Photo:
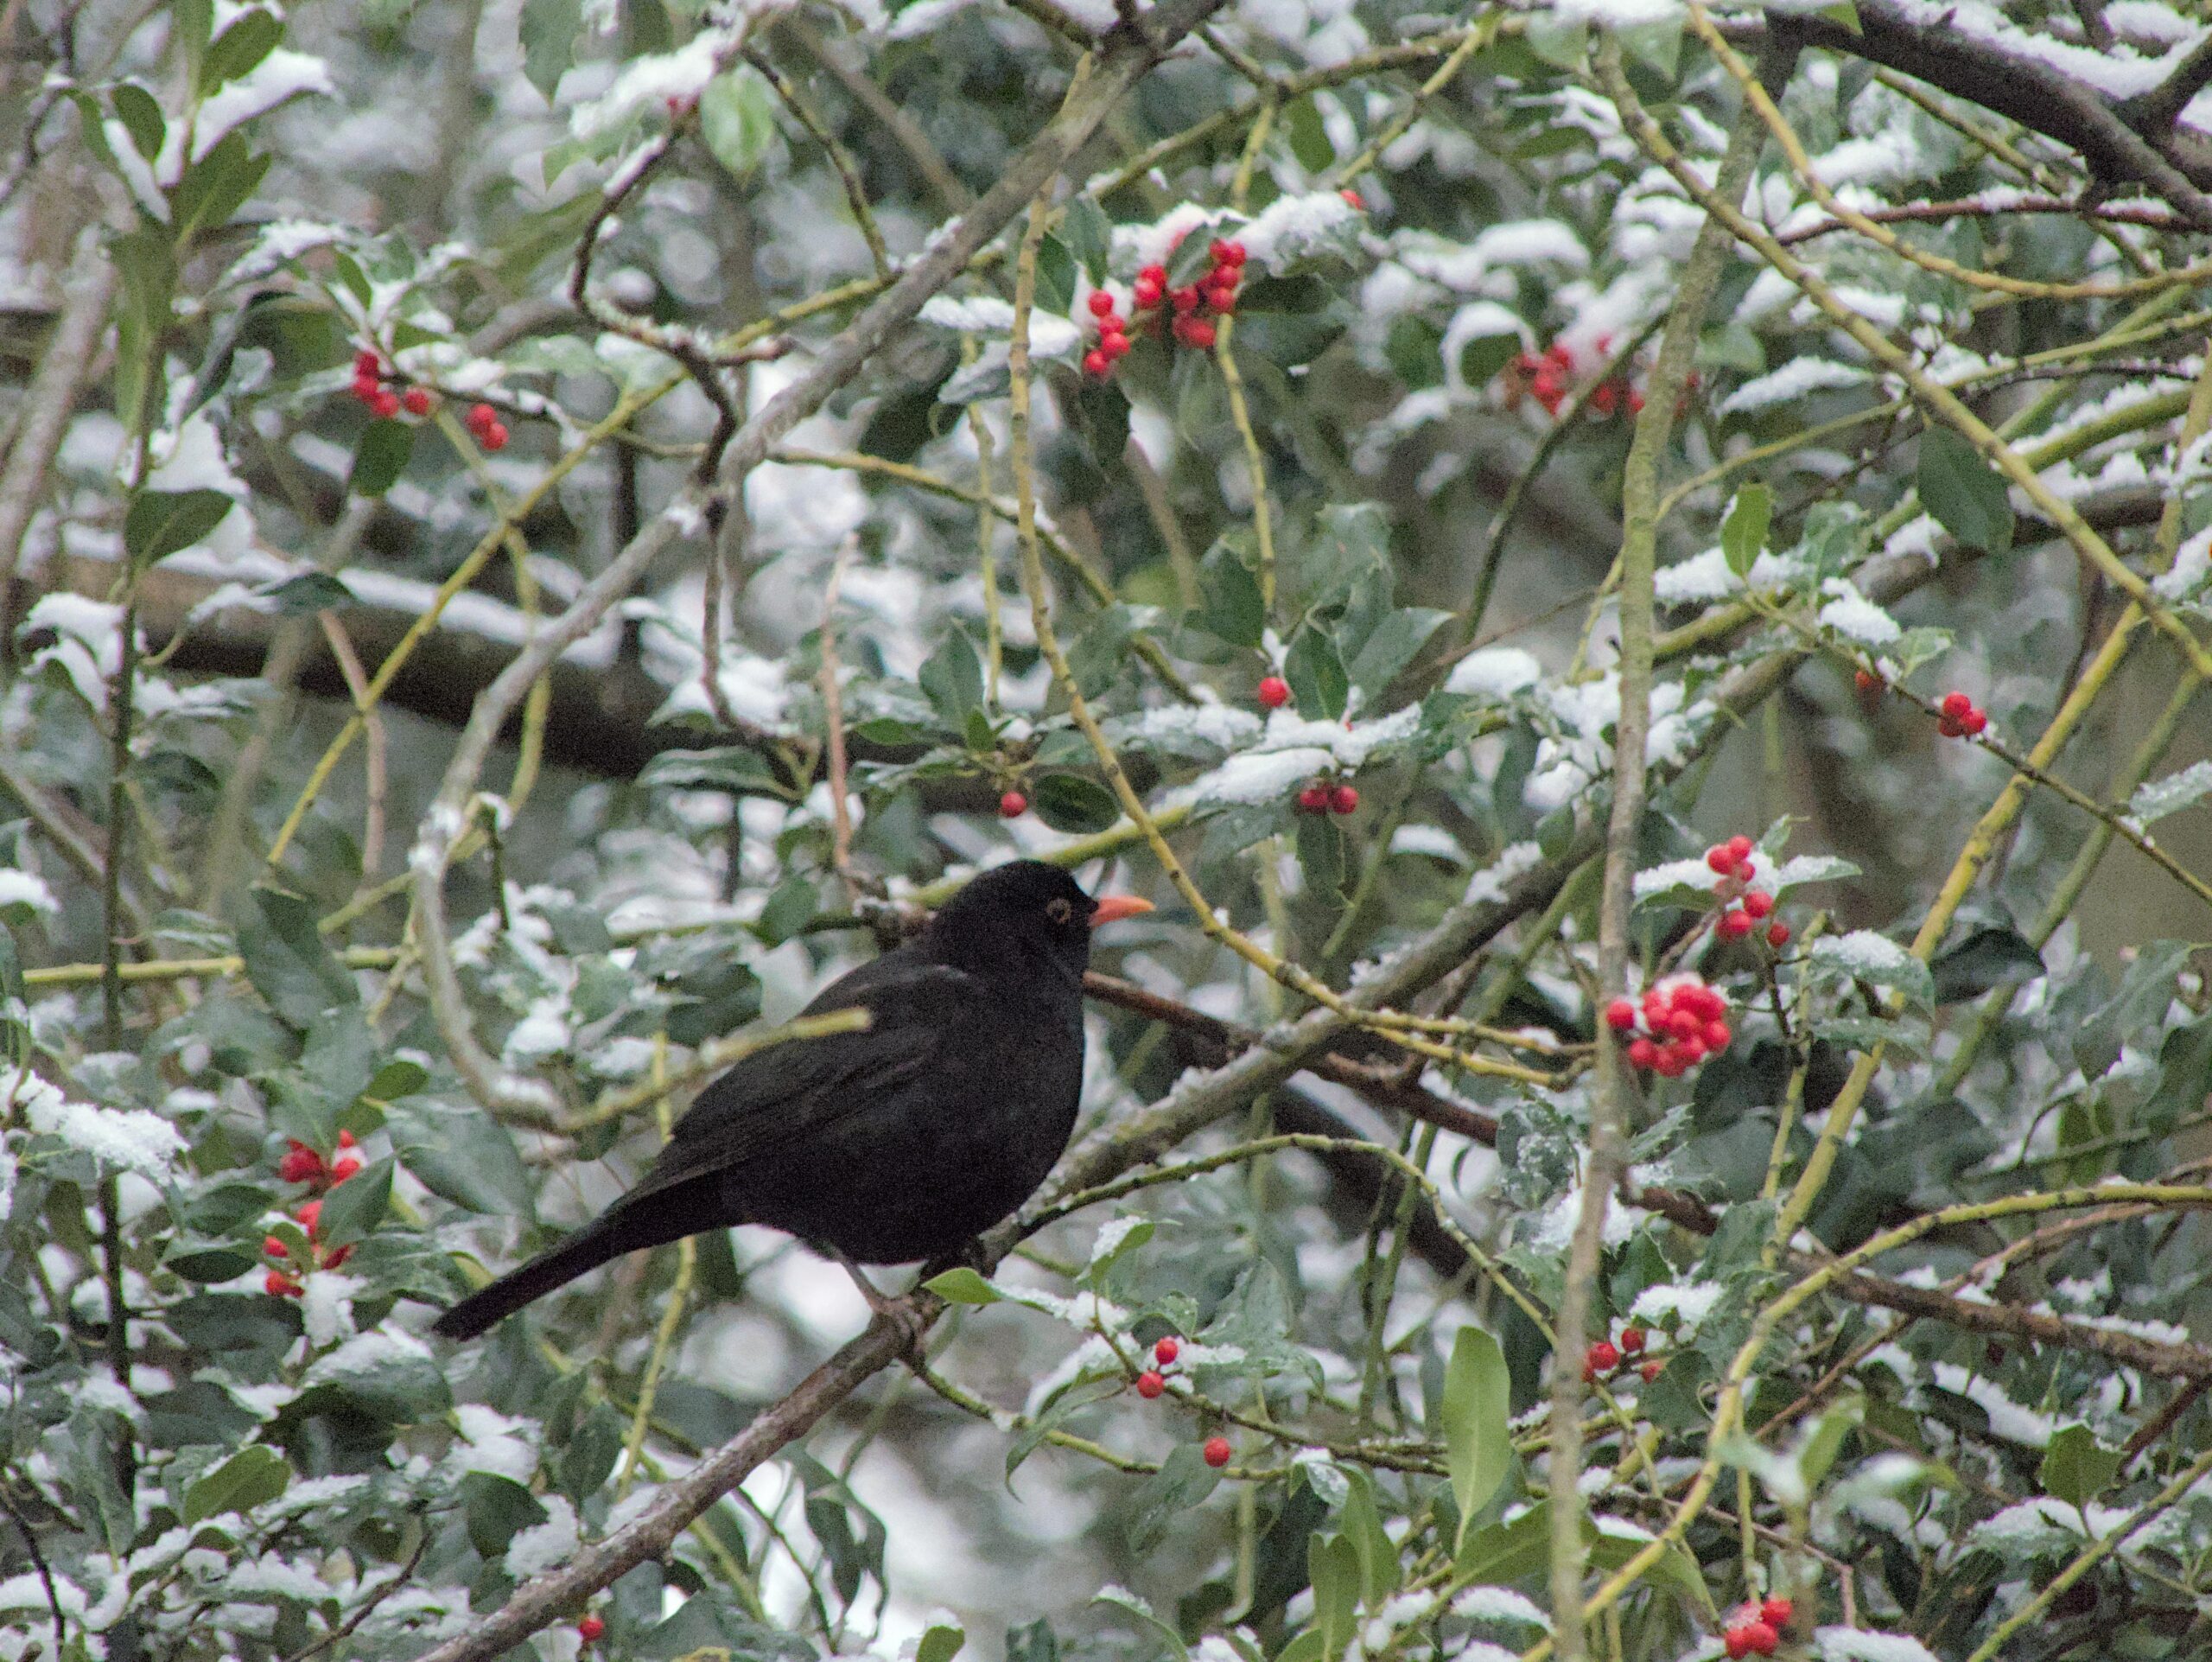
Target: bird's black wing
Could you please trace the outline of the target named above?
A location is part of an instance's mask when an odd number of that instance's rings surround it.
[[[920,962],[893,952],[842,977],[810,1003],[804,1014],[810,1016],[859,1007],[870,1012],[868,1028],[788,1042],[741,1060],[707,1087],[682,1118],[652,1171],[619,1202],[622,1207],[704,1174],[736,1171],[789,1141],[806,1139],[879,1102],[931,1067],[973,1011],[983,990],[971,975],[941,965]]]

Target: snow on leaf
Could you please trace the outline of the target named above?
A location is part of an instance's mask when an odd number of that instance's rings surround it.
[[[1806,357],[1793,359],[1780,368],[1745,382],[1721,401],[1717,412],[1723,416],[1754,413],[1793,402],[1818,392],[1861,385],[1872,379],[1868,371],[1857,366],[1820,358]]]
[[[2139,825],[2145,825],[2192,806],[2212,793],[2212,761],[2198,761],[2184,769],[2140,786],[2130,799],[2129,812]]]
[[[109,1109],[67,1100],[59,1087],[19,1067],[0,1073],[0,1105],[14,1105],[35,1132],[53,1136],[90,1154],[105,1166],[131,1171],[156,1181],[170,1177],[175,1162],[186,1151],[187,1143],[169,1121],[143,1110]]]
[[[1659,600],[1668,605],[1719,601],[1744,589],[1744,581],[1729,567],[1724,551],[1718,546],[1655,573],[1655,588]]]
[[[1866,596],[1846,578],[1830,578],[1822,586],[1822,592],[1830,597],[1818,615],[1819,624],[1864,646],[1878,648],[1896,641],[1904,631],[1889,614]]]
[[[1911,1637],[1840,1627],[1819,1628],[1815,1638],[1822,1662],[1937,1662],[1932,1652]]]
[[[1444,686],[1451,693],[1503,699],[1536,684],[1541,678],[1541,666],[1534,655],[1518,647],[1491,647],[1471,653],[1454,666]]]

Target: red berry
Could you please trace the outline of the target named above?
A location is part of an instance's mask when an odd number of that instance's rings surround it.
[[[1637,1038],[1628,1046],[1627,1058],[1632,1067],[1648,1070],[1656,1067],[1660,1052],[1659,1046],[1649,1038]]]
[[[496,452],[505,448],[509,440],[509,430],[504,423],[495,420],[484,430],[480,439],[480,447],[487,452]]]
[[[427,415],[432,408],[433,398],[428,389],[419,386],[410,386],[403,395],[401,402],[407,412],[418,417]]]
[[[1665,1078],[1678,1078],[1688,1069],[1689,1062],[1679,1045],[1670,1044],[1660,1047],[1654,1065],[1655,1070]]]
[[[1738,940],[1751,933],[1754,920],[1741,910],[1732,910],[1723,914],[1718,922],[1716,930],[1723,939]]]
[[[479,435],[499,421],[498,413],[493,406],[486,403],[480,402],[471,406],[464,419],[464,424],[472,434]]]
[[[1177,314],[1185,315],[1195,312],[1200,301],[1197,286],[1192,285],[1173,290],[1169,296],[1172,308]]]
[[[1095,379],[1103,379],[1109,373],[1112,360],[1103,348],[1093,348],[1086,353],[1082,360],[1082,367],[1085,374]]]
[[[1216,1468],[1224,1468],[1230,1461],[1232,1455],[1231,1446],[1226,1436],[1216,1436],[1207,1440],[1202,1447],[1202,1455],[1206,1464]]]
[[[1167,282],[1167,272],[1164,264],[1154,264],[1141,268],[1136,279],[1141,283],[1147,283],[1164,290]]]
[[[290,1143],[289,1151],[280,1159],[278,1168],[280,1178],[288,1182],[314,1181],[322,1175],[323,1164],[321,1155],[303,1143],[295,1140]]]
[[[581,1639],[587,1644],[595,1642],[604,1635],[605,1624],[602,1619],[595,1614],[587,1614],[577,1621],[577,1632]]]
[[[1946,738],[1957,738],[1965,735],[1966,729],[1962,723],[1948,716],[1939,717],[1939,733]]]
[[[1726,845],[1732,857],[1738,863],[1747,860],[1753,851],[1755,845],[1751,838],[1745,835],[1738,834],[1730,838]]]
[[[1611,1340],[1599,1340],[1591,1345],[1586,1353],[1586,1365],[1600,1372],[1608,1372],[1618,1366],[1620,1360],[1620,1352]]]
[[[1003,793],[999,800],[998,811],[1002,818],[1009,819],[1018,818],[1027,812],[1029,804],[1026,795],[1019,790],[1008,789]]]
[[[1791,938],[1791,930],[1786,923],[1777,920],[1770,925],[1765,936],[1770,946],[1777,949],[1785,946]]]
[[[1164,293],[1163,284],[1141,277],[1133,286],[1133,303],[1135,309],[1141,311],[1151,309],[1158,305]]]
[[[1754,920],[1763,920],[1771,912],[1774,903],[1773,897],[1765,892],[1754,889],[1745,894],[1741,902],[1742,909]]]
[[[1714,1020],[1707,1023],[1702,1035],[1702,1041],[1708,1053],[1717,1054],[1726,1049],[1732,1041],[1732,1030],[1725,1021]]]
[[[1637,1019],[1636,1005],[1625,997],[1611,1000],[1605,1008],[1605,1019],[1608,1026],[1616,1031],[1627,1031],[1634,1028]]]
[[[264,1249],[265,1256],[280,1260],[289,1257],[289,1248],[283,1241],[272,1234],[264,1238]]]
[[[403,406],[400,397],[388,389],[378,388],[368,401],[372,412],[379,418],[389,419],[397,415]]]
[[[1775,1627],[1762,1620],[1751,1622],[1741,1629],[1747,1651],[1761,1656],[1773,1655],[1778,1646],[1779,1636]]]
[[[334,1249],[323,1257],[322,1262],[325,1268],[335,1269],[342,1265],[353,1254],[353,1247],[352,1243]]]
[[[297,1210],[296,1218],[310,1241],[315,1239],[322,1203],[320,1199],[305,1201]]]
[[[1641,389],[1631,387],[1628,394],[1627,402],[1627,411],[1631,416],[1640,413],[1645,404],[1644,396]]]
[[[348,1130],[342,1130],[338,1133],[337,1146],[342,1149],[352,1149],[357,1146],[357,1139],[354,1133]]]
[[[381,360],[375,351],[369,349],[358,350],[353,363],[353,374],[356,380],[376,380],[381,376]]]
[[[1960,723],[1966,736],[1978,736],[1986,729],[1987,723],[1986,713],[1978,708],[1970,711]]]
[[[1105,354],[1109,360],[1120,360],[1132,349],[1132,343],[1128,336],[1118,328],[1102,334],[1098,349]]]
[[[1942,714],[1955,721],[1962,721],[1974,707],[1970,697],[1961,691],[1954,691],[1945,695],[1940,705]]]
[[[1858,691],[1862,693],[1871,692],[1879,688],[1882,684],[1878,677],[1868,670],[1862,668],[1854,672],[1854,681]]]
[[[1734,1627],[1727,1629],[1724,1636],[1724,1644],[1726,1654],[1734,1662],[1738,1662],[1749,1653],[1751,1647],[1747,1627]]]
[[[1329,786],[1317,782],[1307,786],[1300,791],[1296,799],[1297,807],[1300,812],[1313,814],[1327,813],[1330,810],[1332,793]]]
[[[1648,1384],[1656,1381],[1664,1370],[1664,1364],[1658,1360],[1646,1360],[1641,1366],[1639,1372],[1643,1381]]]
[[[1351,188],[1345,188],[1340,190],[1339,194],[1345,202],[1357,211],[1364,211],[1366,207],[1363,198],[1358,191]]]
[[[297,1297],[302,1295],[303,1289],[299,1282],[284,1273],[271,1270],[264,1277],[264,1290],[269,1296]]]
[[[1348,816],[1356,812],[1360,806],[1360,798],[1357,790],[1350,784],[1338,784],[1330,792],[1329,806],[1331,812],[1339,816]]]
[[[1751,860],[1745,858],[1738,863],[1734,875],[1738,881],[1748,884],[1755,880],[1757,876],[1757,867]]]
[[[1669,1017],[1666,1025],[1668,1033],[1676,1040],[1685,1040],[1702,1035],[1704,1024],[1699,1015],[1686,1005],[1678,1003]]]
[[[1236,300],[1235,290],[1230,286],[1217,284],[1209,287],[1205,291],[1205,299],[1211,309],[1217,315],[1226,315],[1234,313]]]
[[[1147,1400],[1156,1399],[1165,1392],[1166,1383],[1162,1375],[1155,1371],[1147,1371],[1140,1374],[1135,1382],[1135,1388],[1139,1395]]]
[[[1109,292],[1103,289],[1094,290],[1089,297],[1088,307],[1092,315],[1102,319],[1111,315],[1116,308],[1115,300]]]
[[[1630,1325],[1624,1329],[1619,1342],[1622,1351],[1631,1355],[1640,1353],[1644,1349],[1648,1341],[1648,1335],[1645,1329]]]
[[[340,1157],[333,1163],[330,1168],[330,1181],[334,1186],[346,1181],[361,1169],[362,1162],[357,1156],[349,1154]]]
[[[1180,1343],[1175,1336],[1168,1335],[1158,1340],[1154,1347],[1154,1360],[1158,1365],[1163,1367],[1172,1365],[1179,1355]]]
[[[1716,844],[1708,850],[1704,860],[1708,868],[1716,874],[1725,876],[1732,875],[1738,860],[1726,844]]]
[[[1178,337],[1185,345],[1198,350],[1209,350],[1214,346],[1217,337],[1216,328],[1211,322],[1193,319],[1180,321],[1178,330]]]
[[[1262,678],[1256,687],[1256,699],[1262,706],[1270,710],[1281,708],[1288,703],[1292,695],[1288,683],[1281,677],[1270,675]]]
[[[1592,410],[1600,416],[1610,416],[1615,412],[1618,396],[1616,383],[1605,382],[1595,386],[1590,396],[1590,404]]]
[[[1675,1048],[1681,1058],[1685,1067],[1694,1066],[1703,1060],[1707,1054],[1707,1048],[1700,1034],[1677,1041]]]
[[[1790,1599],[1782,1596],[1772,1596],[1764,1600],[1759,1607],[1759,1620],[1778,1631],[1789,1624],[1794,1614],[1794,1603]]]

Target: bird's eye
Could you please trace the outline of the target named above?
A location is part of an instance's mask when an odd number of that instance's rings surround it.
[[[1065,926],[1071,922],[1073,913],[1072,903],[1065,896],[1054,898],[1048,901],[1046,909],[1047,917],[1054,925]]]

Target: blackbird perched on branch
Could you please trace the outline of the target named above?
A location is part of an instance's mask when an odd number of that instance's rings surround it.
[[[948,1254],[1010,1214],[1037,1188],[1066,1146],[1077,1115],[1084,1051],[1081,984],[1095,926],[1153,909],[1146,901],[1116,895],[1093,899],[1061,869],[1027,860],[998,867],[969,882],[912,939],[833,982],[806,1007],[808,1016],[860,1007],[871,1016],[868,1028],[777,1047],[747,1057],[702,1092],[644,1179],[587,1227],[443,1313],[435,1330],[454,1339],[473,1338],[522,1306],[623,1254],[708,1231],[753,1222],[782,1229],[850,1264],[903,1264]]]

